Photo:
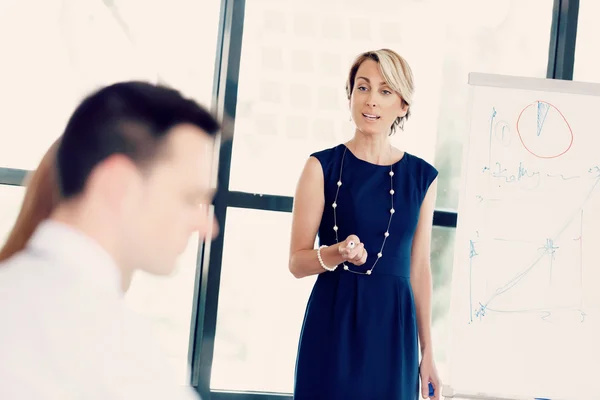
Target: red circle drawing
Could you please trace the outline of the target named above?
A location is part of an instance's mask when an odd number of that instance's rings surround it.
[[[531,154],[536,157],[546,159],[550,159],[559,157],[563,155],[569,151],[572,146],[574,139],[573,132],[567,120],[558,108],[551,104],[545,101],[538,100],[526,106],[520,113],[517,119],[516,124],[516,128],[518,136],[524,148]],[[556,154],[545,155],[537,154],[528,147],[520,131],[519,123],[524,112],[530,107],[538,105],[539,103],[543,103],[558,113],[564,122],[568,129],[568,133],[570,136],[568,143],[564,149],[560,150],[560,152]]]

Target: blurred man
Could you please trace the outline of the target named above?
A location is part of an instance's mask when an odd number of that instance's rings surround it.
[[[179,385],[145,322],[125,309],[123,291],[135,269],[158,275],[166,275],[172,272],[192,233],[199,232],[201,239],[216,231],[206,206],[212,202],[212,169],[215,142],[213,136],[219,131],[219,124],[206,110],[171,89],[139,82],[124,82],[101,89],[84,100],[70,118],[55,155],[60,199],[50,218],[41,223],[24,249],[0,265],[0,399],[197,399],[194,390]]]

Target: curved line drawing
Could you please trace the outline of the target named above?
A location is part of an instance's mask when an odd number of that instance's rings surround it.
[[[524,107],[520,112],[516,122],[516,127],[517,133],[522,145],[529,153],[538,158],[549,159],[557,158],[565,154],[571,149],[574,139],[574,135],[571,126],[565,117],[559,109],[550,103],[539,100]],[[519,123],[524,112],[532,106],[536,106],[537,120],[537,136],[541,135],[546,118],[550,108],[552,108],[558,112],[564,121],[569,131],[570,137],[569,144],[561,153],[545,156],[537,154],[528,147],[522,137],[519,127]]]
[[[501,120],[496,122],[494,128],[494,133],[497,140],[501,142],[503,146],[507,147],[510,145],[512,137],[511,132],[512,134],[509,124],[505,120]]]
[[[475,312],[475,316],[480,319],[485,316],[486,310],[490,310],[489,306],[495,299],[504,294],[517,285],[521,280],[535,269],[545,257],[553,257],[555,250],[554,242],[560,237],[571,223],[579,216],[580,230],[580,251],[583,251],[582,243],[583,239],[583,215],[584,209],[588,201],[594,193],[597,187],[600,183],[600,177],[597,177],[578,208],[566,219],[555,234],[551,238],[547,239],[546,244],[539,249],[532,262],[527,264],[524,269],[500,286],[488,297],[486,301],[482,301],[478,302],[478,307]],[[583,274],[583,267],[581,263],[579,272]],[[579,255],[582,264],[582,254]],[[472,285],[470,289],[472,292]]]

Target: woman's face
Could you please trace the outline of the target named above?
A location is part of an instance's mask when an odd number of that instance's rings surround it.
[[[395,92],[388,86],[380,72],[378,63],[374,60],[368,59],[359,66],[355,79],[350,101],[351,112],[353,120],[358,130],[368,135],[388,134],[393,123],[398,117],[402,117],[407,114],[408,106],[402,100],[399,94]]]

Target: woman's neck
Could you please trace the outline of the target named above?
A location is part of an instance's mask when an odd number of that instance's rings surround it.
[[[361,159],[370,163],[384,165],[393,163],[392,147],[388,138],[389,137],[377,136],[367,136],[356,133],[354,138],[347,142],[347,146],[352,151],[354,155]]]

